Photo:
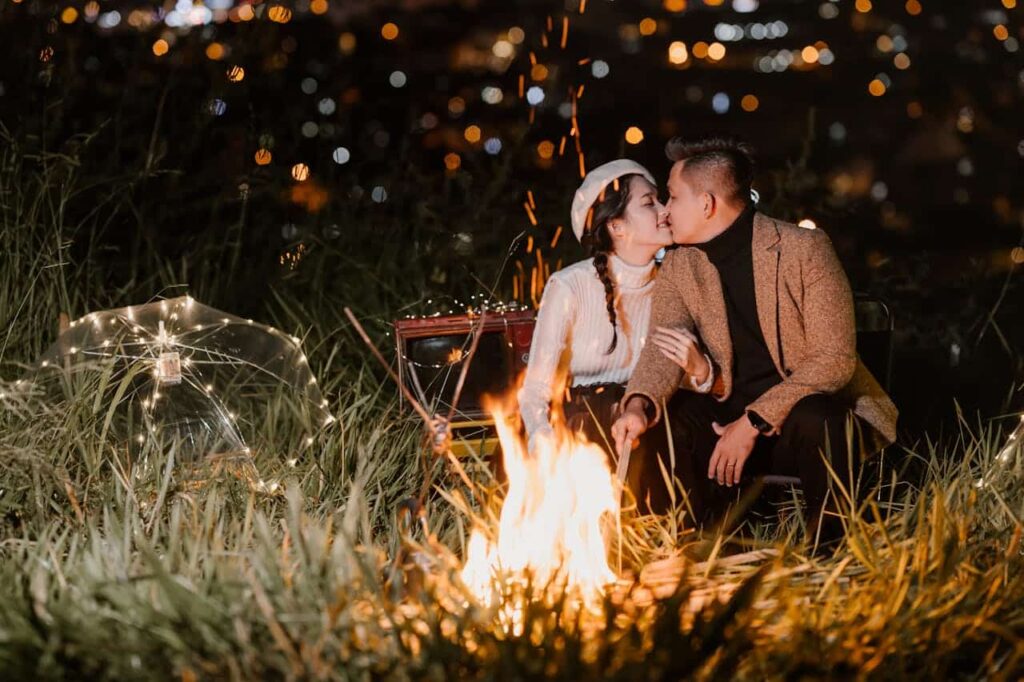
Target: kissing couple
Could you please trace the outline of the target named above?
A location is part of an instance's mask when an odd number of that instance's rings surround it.
[[[752,201],[753,160],[750,145],[732,136],[705,136],[695,139],[674,138],[665,147],[671,166],[664,205],[653,174],[633,160],[619,159],[591,170],[574,196],[571,212],[573,233],[591,256],[552,274],[541,297],[526,375],[517,397],[530,448],[552,431],[551,414],[560,368],[569,370],[569,390],[562,407],[567,424],[606,449],[613,462],[631,447],[626,483],[643,511],[665,511],[670,497],[658,459],[681,484],[697,527],[723,523],[744,487],[766,474],[798,477],[804,494],[806,527],[811,540],[830,544],[842,537],[838,481],[849,491],[865,459],[896,440],[897,407],[857,356],[853,297],[848,279],[826,234],[763,215]],[[668,466],[669,438],[674,452],[674,468]],[[655,256],[669,246],[660,267]]]

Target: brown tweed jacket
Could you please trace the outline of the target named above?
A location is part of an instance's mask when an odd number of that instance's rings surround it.
[[[748,406],[779,430],[793,406],[802,398],[815,393],[838,394],[849,401],[856,414],[873,427],[881,439],[874,447],[886,446],[896,439],[897,408],[856,355],[854,308],[849,282],[827,235],[820,230],[811,230],[755,213],[752,247],[756,305],[760,324],[771,355],[783,380]],[[666,257],[653,290],[651,326],[682,327],[695,331],[714,364],[715,380],[710,393],[718,400],[726,400],[732,389],[733,351],[719,273],[700,249],[680,246]],[[655,422],[660,418],[662,402],[678,389],[691,387],[680,368],[662,354],[654,344],[646,344],[628,385],[622,406],[636,393],[648,397],[656,408]]]

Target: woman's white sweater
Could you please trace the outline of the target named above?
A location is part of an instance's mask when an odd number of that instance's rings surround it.
[[[609,271],[615,284],[615,304],[618,338],[615,350],[607,353],[614,332],[607,311],[605,290],[591,259],[578,262],[552,274],[545,288],[539,308],[524,382],[518,394],[520,411],[531,443],[537,433],[550,433],[549,408],[556,386],[556,378],[563,362],[567,363],[571,387],[607,383],[625,384],[631,376],[645,342],[648,331],[655,272],[655,260],[639,266],[629,264],[612,254],[609,258]]]

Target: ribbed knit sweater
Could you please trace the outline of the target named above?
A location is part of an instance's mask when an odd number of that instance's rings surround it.
[[[613,254],[609,258],[609,271],[615,284],[616,327],[618,334],[616,349],[607,353],[614,334],[607,310],[605,290],[591,259],[578,262],[552,274],[544,290],[538,312],[524,383],[518,394],[520,411],[532,445],[535,434],[550,433],[549,409],[559,368],[567,362],[571,387],[608,383],[625,384],[631,376],[645,342],[649,327],[653,286],[656,266],[653,260],[644,265],[630,265]]]

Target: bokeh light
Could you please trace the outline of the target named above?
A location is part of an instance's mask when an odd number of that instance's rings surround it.
[[[448,103],[448,112],[454,117],[459,117],[464,113],[466,106],[465,101],[460,97],[452,97]]]
[[[205,52],[207,57],[212,60],[219,60],[223,59],[225,52],[224,46],[220,43],[216,42],[212,42],[207,47]]]
[[[688,51],[685,43],[681,41],[675,41],[670,44],[668,52],[669,60],[672,64],[682,64],[686,62],[688,58]]]
[[[344,54],[350,54],[355,51],[357,44],[356,36],[350,32],[343,32],[338,40],[339,50]]]
[[[332,154],[332,160],[339,165],[343,165],[349,162],[351,158],[350,152],[346,147],[340,146],[335,148]]]
[[[292,11],[286,7],[279,5],[273,5],[268,11],[268,18],[275,23],[288,23],[292,17]]]

